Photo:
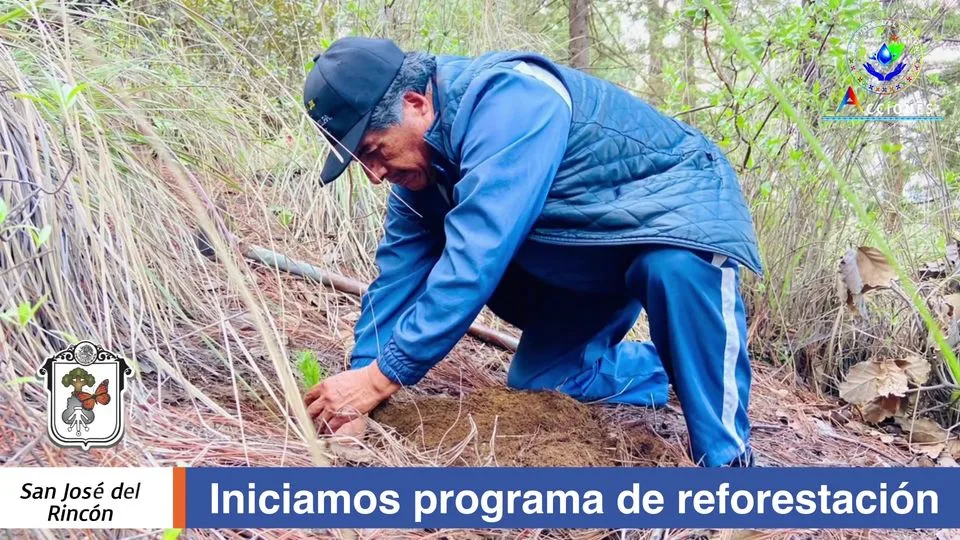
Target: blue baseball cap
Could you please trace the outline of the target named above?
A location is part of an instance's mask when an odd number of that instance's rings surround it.
[[[324,52],[314,57],[314,65],[305,81],[303,100],[309,115],[317,124],[334,149],[327,155],[321,174],[321,182],[326,185],[339,177],[352,161],[352,154],[356,153],[370,120],[373,109],[383,97],[398,74],[405,56],[392,40],[357,37],[348,37],[337,40]]]

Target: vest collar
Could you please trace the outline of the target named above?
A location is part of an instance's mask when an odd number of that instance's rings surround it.
[[[431,149],[431,166],[437,175],[438,181],[451,188],[458,178],[457,168],[447,153],[442,128],[442,107],[439,95],[440,91],[435,74],[431,81],[435,117],[433,123],[424,136],[424,140]]]

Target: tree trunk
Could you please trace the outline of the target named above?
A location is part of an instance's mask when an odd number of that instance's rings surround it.
[[[651,93],[650,103],[657,107],[663,105],[666,92],[666,86],[663,75],[664,57],[666,52],[663,45],[665,30],[665,3],[662,7],[659,0],[646,0],[647,14],[646,24],[649,35],[649,43],[647,49],[647,54],[649,59],[648,70],[648,83]]]
[[[697,80],[695,64],[696,57],[694,52],[697,45],[697,38],[693,24],[688,21],[683,27],[682,44],[684,58],[683,79],[684,83],[683,104],[684,108],[688,110],[693,108],[697,101]],[[694,117],[690,117],[689,121],[694,122]]]
[[[570,37],[569,50],[570,56],[569,65],[574,68],[584,70],[589,70],[590,64],[590,45],[591,41],[589,28],[590,0],[569,0],[569,29]]]

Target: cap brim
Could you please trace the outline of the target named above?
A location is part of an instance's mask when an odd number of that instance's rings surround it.
[[[352,155],[358,151],[361,141],[369,123],[372,112],[363,116],[357,124],[340,140],[340,144],[336,145],[335,151],[331,151],[327,154],[320,178],[324,185],[332,182],[338,178],[346,169],[353,160]]]

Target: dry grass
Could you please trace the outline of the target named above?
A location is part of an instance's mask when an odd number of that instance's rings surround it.
[[[5,226],[51,227],[50,239],[38,249],[23,230],[7,232],[0,240],[0,312],[24,301],[43,301],[33,319],[22,327],[0,322],[0,463],[9,466],[97,465],[110,466],[290,466],[318,464],[434,465],[453,456],[420,451],[382,426],[358,446],[335,440],[317,442],[304,417],[290,358],[296,350],[315,350],[329,372],[346,368],[358,302],[235,257],[227,244],[219,245],[220,264],[204,259],[193,246],[198,225],[213,233],[223,217],[243,239],[364,280],[373,277],[371,254],[379,232],[383,193],[354,177],[321,191],[315,183],[324,149],[299,110],[297,91],[269,76],[253,76],[258,60],[225,35],[187,11],[181,12],[193,33],[161,37],[135,25],[137,13],[85,12],[82,24],[57,7],[0,27],[0,139],[2,143],[0,195],[12,207]],[[914,465],[919,459],[904,448],[881,443],[872,429],[846,417],[843,408],[804,389],[790,367],[759,369],[752,410],[757,423],[755,444],[767,465]],[[137,370],[127,396],[127,434],[118,447],[86,453],[54,447],[45,434],[45,395],[38,383],[7,383],[33,374],[43,358],[78,338],[95,340],[132,361]],[[412,392],[453,394],[503,384],[508,354],[467,339]],[[734,537],[733,533],[700,531],[361,531],[363,537],[669,538]],[[675,404],[659,411],[614,406],[604,411],[623,431],[638,423],[651,426],[683,462],[686,432]],[[547,49],[499,23],[496,12],[484,14],[476,28],[478,50],[502,45],[489,36],[512,35],[516,42]],[[788,311],[797,327],[830,320],[812,309],[780,306],[757,314],[772,325]],[[299,531],[190,531],[189,537],[248,538],[298,538]],[[858,537],[859,533],[786,530],[768,537]],[[153,533],[125,531],[99,534],[103,537],[147,537]],[[294,219],[284,226],[276,208],[289,211]],[[87,84],[69,100],[61,99],[80,83]],[[871,537],[903,538],[901,533],[875,533]],[[828,253],[804,264],[826,264]],[[804,287],[820,283],[809,272]]]

